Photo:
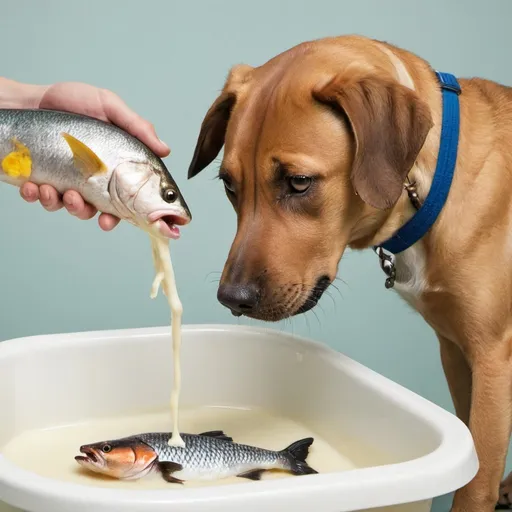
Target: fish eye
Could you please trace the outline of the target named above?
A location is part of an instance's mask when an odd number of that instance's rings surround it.
[[[102,451],[105,453],[109,453],[112,449],[111,445],[107,444],[106,444],[102,447]]]
[[[178,196],[176,191],[172,189],[168,188],[170,189],[166,189],[163,194],[163,198],[166,202],[170,203],[175,202]]]
[[[302,193],[308,190],[311,184],[312,180],[310,177],[302,175],[297,175],[289,178],[289,183],[291,188],[293,192],[298,193]]]

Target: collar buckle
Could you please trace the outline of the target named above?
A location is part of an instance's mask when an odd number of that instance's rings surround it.
[[[460,96],[461,93],[461,88],[457,80],[452,74],[446,73],[436,71],[436,74],[442,89],[453,92]]]

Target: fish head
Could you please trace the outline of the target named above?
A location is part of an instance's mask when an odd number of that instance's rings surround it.
[[[109,186],[109,192],[113,203],[120,216],[145,230],[152,226],[156,226],[159,234],[163,237],[169,239],[177,239],[180,235],[180,227],[188,224],[192,218],[190,211],[179,188],[162,161],[156,162],[145,162],[125,161],[118,165],[112,175]]]
[[[91,471],[119,479],[128,479],[139,478],[147,474],[152,468],[157,458],[157,453],[148,445],[136,438],[132,437],[118,440],[100,442],[81,446],[80,451],[82,455],[76,456],[75,459],[82,467]]]

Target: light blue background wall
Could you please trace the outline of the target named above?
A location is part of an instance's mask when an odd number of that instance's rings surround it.
[[[428,59],[436,68],[463,76],[480,75],[512,85],[512,67],[510,63],[512,3],[508,1],[386,1],[374,0],[256,1],[114,1],[0,0],[0,75],[27,82],[47,84],[64,80],[77,80],[112,89],[155,125],[162,139],[172,146],[172,155],[167,161],[193,212],[195,219],[172,249],[186,323],[239,322],[217,303],[213,271],[221,270],[235,231],[235,217],[219,183],[213,180],[214,166],[189,183],[185,177],[203,115],[217,94],[231,65],[241,62],[257,65],[303,40],[347,33],[359,33],[398,44]],[[151,301],[148,296],[153,274],[148,239],[129,225],[122,225],[112,233],[101,233],[95,221],[81,222],[62,212],[49,214],[39,206],[21,202],[16,189],[0,185],[0,339],[43,333],[163,325],[169,321],[165,300]],[[373,252],[347,254],[341,263],[340,275],[347,283],[331,299],[325,296],[316,312],[277,327],[323,341],[442,406],[453,410],[440,364],[436,338],[422,320],[382,285],[384,281]],[[448,511],[449,498],[437,500],[435,511]]]

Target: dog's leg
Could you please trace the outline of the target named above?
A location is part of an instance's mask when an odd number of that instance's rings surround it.
[[[500,509],[512,509],[512,471],[502,482],[500,485],[500,489],[499,496],[498,505],[500,505]]]
[[[470,367],[465,356],[459,347],[454,343],[438,334],[440,349],[441,360],[457,416],[467,425],[469,426],[471,400],[472,378]]]
[[[490,512],[494,510],[499,497],[499,488],[504,469],[510,435],[512,419],[512,365],[510,361],[510,349],[507,342],[506,346],[487,345],[487,353],[475,356],[472,362],[472,395],[469,427],[472,434],[479,459],[480,468],[474,479],[464,487],[455,493],[452,512]]]

